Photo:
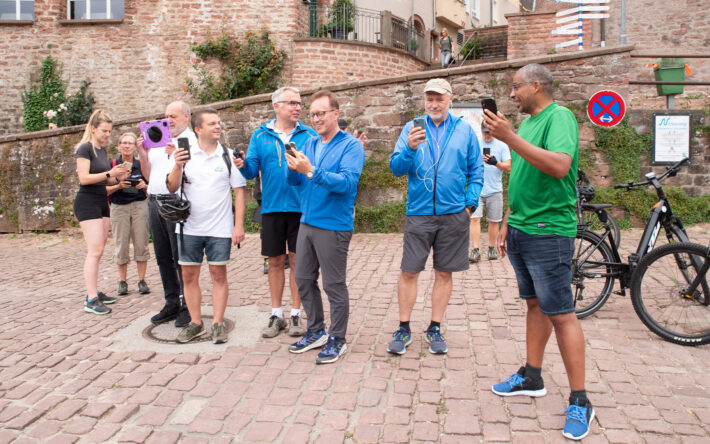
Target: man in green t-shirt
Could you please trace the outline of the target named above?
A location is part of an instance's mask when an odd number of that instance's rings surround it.
[[[516,274],[520,297],[525,300],[528,308],[526,319],[526,363],[508,379],[493,386],[492,391],[501,396],[525,395],[535,397],[546,395],[541,373],[544,350],[553,328],[567,373],[571,391],[563,435],[568,438],[578,440],[587,435],[594,411],[585,391],[585,348],[583,332],[576,316],[571,288],[571,265],[577,226],[575,214],[576,191],[575,187],[578,156],[578,128],[574,114],[552,100],[553,78],[548,69],[538,64],[531,64],[520,69],[513,78],[511,97],[520,111],[531,116],[522,122],[517,135],[503,115],[485,111],[484,120],[492,135],[508,145],[511,151],[512,165],[508,190],[509,204],[497,241],[497,248],[502,258],[507,253]]]

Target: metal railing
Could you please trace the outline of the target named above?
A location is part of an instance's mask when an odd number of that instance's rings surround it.
[[[379,11],[362,8],[354,8],[347,5],[319,5],[312,3],[307,6],[309,10],[308,19],[308,37],[314,37],[356,41],[383,45],[405,50],[417,57],[424,58],[425,36],[406,23],[396,18],[391,18],[391,36],[382,36],[383,23],[390,15]]]

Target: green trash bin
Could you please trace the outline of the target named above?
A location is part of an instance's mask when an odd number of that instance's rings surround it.
[[[655,77],[656,81],[670,81],[679,82],[685,80],[685,62],[684,58],[661,58],[658,62],[658,66],[654,70]],[[657,91],[658,95],[669,95],[682,94],[684,90],[684,85],[657,85]]]

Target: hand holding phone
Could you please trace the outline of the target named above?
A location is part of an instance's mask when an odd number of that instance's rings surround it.
[[[408,137],[408,145],[412,150],[416,150],[419,144],[423,143],[426,139],[426,122],[425,118],[415,118]]]
[[[483,109],[483,110],[487,110],[491,111],[496,116],[498,111],[496,101],[492,98],[485,98],[481,100],[481,105]]]
[[[286,154],[287,154],[293,157],[296,157],[296,153],[297,149],[295,142],[288,142],[285,147],[286,149]]]
[[[191,155],[190,151],[189,140],[186,138],[182,137],[177,139],[178,144],[178,148],[184,150],[187,154],[187,158],[186,156],[185,161],[187,161],[191,159]]]
[[[488,147],[484,147],[483,150],[483,155],[490,155],[491,149]]]

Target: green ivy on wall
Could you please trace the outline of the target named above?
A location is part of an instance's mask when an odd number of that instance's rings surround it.
[[[610,165],[614,179],[618,183],[625,183],[639,179],[641,160],[647,157],[651,150],[651,135],[638,135],[635,129],[628,124],[628,120],[624,119],[619,125],[609,128],[595,126],[594,130],[595,138],[595,144],[598,150],[604,154]]]

